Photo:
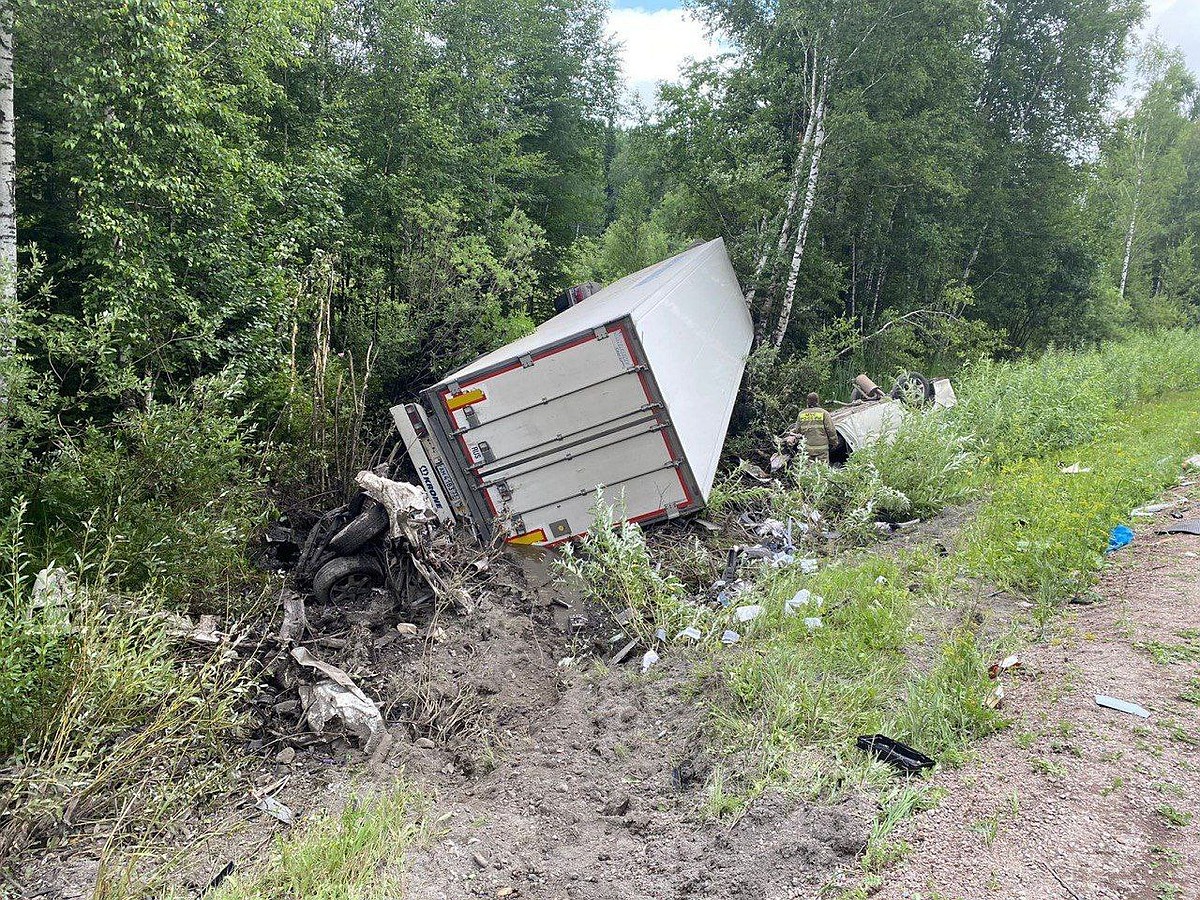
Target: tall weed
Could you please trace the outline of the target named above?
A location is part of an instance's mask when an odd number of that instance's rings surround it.
[[[683,583],[674,574],[664,574],[652,560],[641,528],[635,523],[621,521],[623,514],[598,491],[592,527],[581,542],[565,545],[561,558],[554,563],[561,572],[573,578],[589,598],[617,616],[628,610],[633,613],[623,627],[633,632],[648,646],[654,642],[655,631],[661,627],[671,638],[680,630],[710,617],[709,611],[688,601]]]

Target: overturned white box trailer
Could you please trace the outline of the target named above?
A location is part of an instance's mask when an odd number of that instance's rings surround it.
[[[486,538],[499,534],[514,544],[552,545],[582,535],[590,525],[598,487],[629,521],[650,522],[694,512],[705,504],[714,479],[752,338],[752,322],[722,240],[716,239],[617,281],[546,321],[532,333],[482,357],[422,392],[420,402],[397,405],[392,411],[406,447],[440,518],[467,520]]]

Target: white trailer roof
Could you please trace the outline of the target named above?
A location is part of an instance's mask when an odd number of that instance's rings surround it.
[[[628,315],[637,318],[651,307],[665,300],[699,268],[719,261],[729,267],[722,238],[718,238],[627,276],[605,287],[590,297],[547,320],[529,334],[476,359],[458,371],[443,379],[442,383],[461,381],[480,371],[538,350],[550,344],[595,328]]]

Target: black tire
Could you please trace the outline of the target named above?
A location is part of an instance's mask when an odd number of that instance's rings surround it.
[[[917,372],[908,372],[897,378],[890,396],[894,399],[900,400],[909,398],[913,392],[913,388],[919,388],[922,403],[926,403],[934,400],[934,388],[932,382],[922,374]]]
[[[328,548],[328,539],[348,523],[350,517],[345,506],[324,514],[311,528],[305,541],[294,574],[296,584],[301,590],[310,586],[316,573],[332,556]]]
[[[383,588],[385,581],[382,566],[374,556],[357,555],[336,558],[324,564],[313,579],[313,596],[319,603],[340,605],[357,600],[363,600],[374,588]]]
[[[364,507],[361,513],[350,521],[330,538],[327,545],[329,550],[340,555],[353,554],[366,544],[385,532],[388,526],[388,515],[386,509],[380,504],[373,501]]]

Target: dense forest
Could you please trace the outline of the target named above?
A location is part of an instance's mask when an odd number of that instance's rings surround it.
[[[353,443],[357,417],[547,317],[551,293],[573,281],[614,279],[701,239],[724,236],[739,267],[765,355],[800,380],[827,382],[830,360],[872,335],[906,361],[1089,343],[1128,329],[1179,324],[1196,316],[1199,155],[1196,83],[1174,50],[1131,41],[1143,13],[1135,0],[907,0],[897,3],[699,1],[695,10],[722,38],[729,52],[692,68],[637,117],[620,103],[619,49],[606,34],[602,0],[426,2],[422,0],[250,0],[217,5],[186,0],[30,2],[14,9],[19,260],[16,309],[3,319],[7,331],[5,472],[42,471],[84,434],[168,404],[217,393],[262,433],[304,442]],[[1131,110],[1117,110],[1135,70]]]

